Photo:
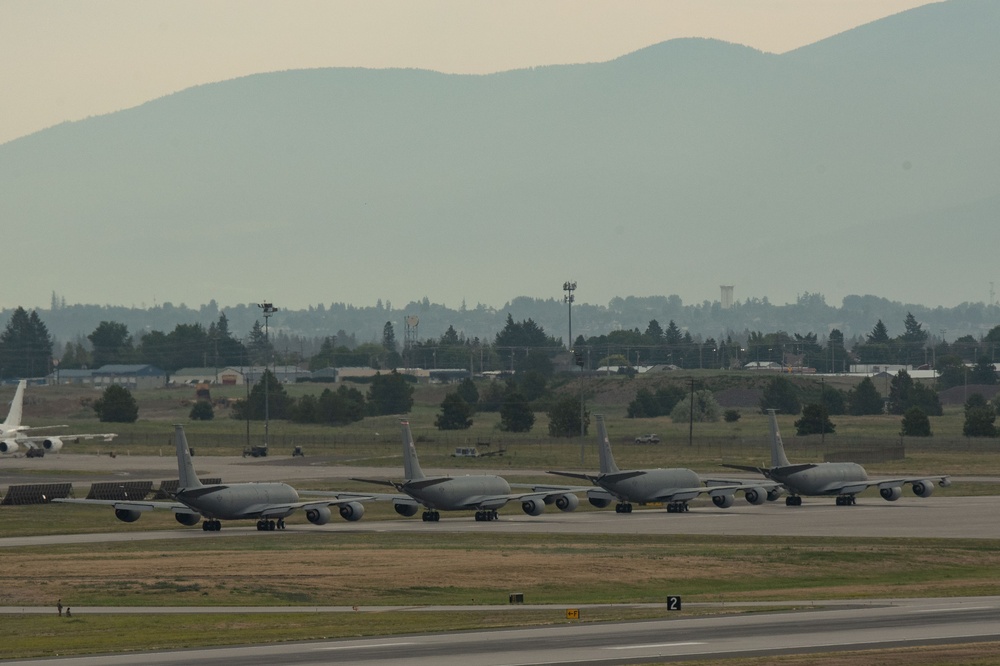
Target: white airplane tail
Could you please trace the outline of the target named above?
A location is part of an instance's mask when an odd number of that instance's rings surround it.
[[[600,472],[602,474],[612,474],[620,471],[614,460],[609,439],[604,422],[603,415],[595,415],[598,431],[598,437]]]
[[[26,380],[20,380],[17,387],[15,394],[11,402],[9,411],[2,425],[5,430],[19,427],[21,422],[23,403],[23,396],[26,385]]]
[[[425,476],[421,469],[410,430],[408,421],[401,421],[403,453],[403,463],[405,480],[408,481],[424,479]]]
[[[771,468],[790,466],[790,463],[786,456],[777,423],[775,409],[768,410],[770,421],[771,449]]]
[[[202,484],[198,478],[194,468],[183,427],[182,425],[175,425],[175,443],[178,466],[179,482],[178,489],[189,489],[202,487]]]

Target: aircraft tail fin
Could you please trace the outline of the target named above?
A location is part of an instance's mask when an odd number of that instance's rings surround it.
[[[408,421],[401,421],[403,453],[404,476],[406,481],[425,479],[425,476],[421,469],[415,448]]]
[[[598,431],[598,438],[600,469],[601,474],[607,474],[616,473],[620,471],[614,460],[611,447],[604,420],[603,415],[595,415]]]
[[[195,472],[184,430],[182,425],[175,425],[175,442],[178,465],[179,482],[178,489],[189,489],[203,487]]]
[[[2,425],[6,428],[15,428],[21,426],[21,420],[23,404],[23,396],[26,385],[26,380],[20,380],[17,387],[13,400],[11,402],[9,411]]]
[[[791,464],[786,456],[777,423],[775,409],[768,410],[770,421],[771,451],[771,464],[772,468],[783,467],[787,467]]]

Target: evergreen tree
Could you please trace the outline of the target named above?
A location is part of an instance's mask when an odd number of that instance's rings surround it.
[[[34,310],[30,314],[19,305],[13,312],[5,330],[0,335],[0,371],[3,377],[25,378],[48,374],[52,357],[53,342],[45,325]]]
[[[761,400],[761,411],[766,413],[767,410],[772,409],[784,414],[795,415],[801,411],[801,403],[795,386],[788,379],[779,376],[772,379],[764,388]]]
[[[366,404],[364,396],[358,389],[341,384],[337,391],[332,391],[328,388],[321,393],[317,405],[319,421],[333,425],[344,425],[362,420],[366,411]]]
[[[463,400],[457,392],[447,393],[441,404],[441,411],[435,419],[435,426],[440,430],[458,430],[467,429],[473,425],[472,417],[473,411],[471,406]]]
[[[202,400],[198,400],[193,405],[189,413],[189,420],[214,420],[214,408],[210,402]]]
[[[474,409],[475,409],[479,402],[479,393],[474,381],[470,378],[466,376],[459,384],[456,392],[462,399]]]
[[[499,409],[500,417],[499,430],[510,432],[529,432],[535,423],[535,416],[526,399],[514,387],[504,393]]]
[[[963,434],[967,437],[997,437],[997,429],[995,425],[996,413],[992,407],[981,394],[973,393],[967,400],[965,404],[965,419],[963,427]]]
[[[579,400],[567,394],[554,402],[548,412],[549,421],[548,430],[551,437],[572,437],[581,435],[581,406]],[[589,424],[589,412],[583,411],[583,435],[586,435]]]
[[[828,413],[825,406],[821,404],[810,404],[805,406],[802,412],[802,417],[794,423],[797,435],[803,436],[808,435],[826,433],[833,433],[835,429],[835,425],[830,421]]]
[[[117,384],[111,384],[93,404],[93,408],[101,422],[134,423],[138,417],[138,406],[136,401],[129,390]]]
[[[882,414],[884,410],[884,402],[870,377],[865,377],[856,388],[848,391],[848,414],[856,416]]]
[[[997,373],[994,364],[990,361],[989,357],[981,356],[975,365],[969,372],[969,383],[974,384],[993,385],[997,384]]]
[[[367,400],[370,413],[374,415],[403,414],[409,413],[412,408],[414,400],[413,395],[414,389],[404,376],[393,370],[390,374],[386,375],[379,373],[374,377],[369,388]]]
[[[391,321],[387,321],[383,327],[382,346],[388,351],[396,352],[397,350],[394,329]]]
[[[659,406],[653,394],[648,388],[642,387],[637,390],[635,397],[629,404],[627,408],[627,418],[652,418],[660,415]]]
[[[905,412],[901,424],[900,436],[923,437],[928,437],[932,434],[928,416],[919,407],[912,407]]]
[[[283,386],[270,370],[265,370],[260,379],[251,389],[249,402],[245,399],[237,400],[232,412],[232,419],[243,420],[288,419],[292,417],[294,400],[288,396]],[[265,411],[265,396],[267,409]]]

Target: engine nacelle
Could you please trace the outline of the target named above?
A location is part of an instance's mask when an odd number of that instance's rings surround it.
[[[558,496],[555,500],[555,504],[558,509],[565,512],[574,511],[579,505],[579,499],[575,494],[566,493],[568,494]]]
[[[712,496],[712,500],[716,507],[721,508],[728,508],[732,506],[735,500],[735,496],[732,494],[720,494]]]
[[[767,495],[766,498],[768,502],[773,502],[778,500],[782,496],[783,492],[781,488],[776,487],[767,491]]]
[[[8,454],[9,453],[13,453],[19,450],[20,448],[19,444],[13,440],[4,440],[0,442],[0,453]]]
[[[596,493],[587,492],[587,498],[591,505],[597,508],[604,508],[610,505],[613,498],[602,492]]]
[[[174,514],[177,521],[181,524],[187,526],[195,526],[201,521],[201,517],[199,514],[185,513],[178,512]]]
[[[132,523],[139,519],[142,512],[138,510],[124,509],[120,508],[115,510],[115,514],[116,518],[123,522]]]
[[[934,482],[931,480],[924,480],[912,483],[912,489],[915,495],[924,498],[931,496],[934,491]]]
[[[61,439],[57,437],[46,438],[42,443],[44,448],[48,452],[56,452],[60,451],[63,447],[63,443]]]
[[[394,504],[394,510],[400,515],[406,517],[410,517],[414,516],[417,512],[419,507],[417,505],[405,504]]]
[[[541,515],[544,511],[544,501],[532,500],[522,501],[522,510],[527,514],[533,516]]]
[[[363,504],[359,502],[352,502],[340,506],[339,511],[342,518],[352,522],[360,520],[363,516],[365,512],[365,508]]]
[[[896,501],[902,496],[902,489],[899,487],[882,487],[879,491],[882,498],[888,501]]]
[[[745,490],[744,495],[747,502],[753,505],[760,505],[767,501],[767,493],[763,488],[756,487]]]
[[[331,511],[327,506],[311,507],[305,511],[306,518],[311,523],[315,525],[324,525],[331,519]]]

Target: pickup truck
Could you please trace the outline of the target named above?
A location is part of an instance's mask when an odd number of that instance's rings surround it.
[[[636,444],[657,444],[661,442],[657,434],[645,434],[637,437],[634,440]]]

